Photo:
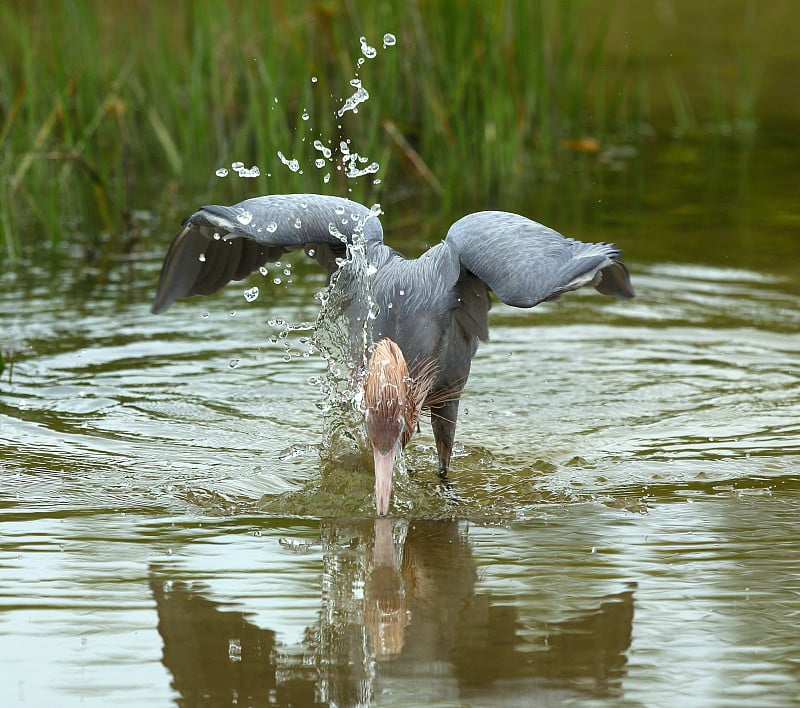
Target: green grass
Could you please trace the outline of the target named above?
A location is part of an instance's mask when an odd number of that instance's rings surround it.
[[[313,2],[186,0],[156,3],[93,0],[15,1],[0,6],[0,224],[0,257],[11,259],[77,244],[91,254],[139,250],[154,218],[174,220],[200,202],[231,201],[269,192],[309,191],[342,194],[367,203],[437,204],[443,214],[488,207],[522,208],[531,192],[558,183],[565,172],[581,170],[587,156],[569,147],[569,141],[591,135],[602,144],[613,135],[634,139],[649,120],[650,85],[636,56],[608,43],[616,3],[537,0],[490,2],[448,0]],[[335,150],[341,140],[350,139],[350,149],[382,164],[378,184],[371,175],[349,180],[334,162],[318,170],[313,142],[318,139]],[[690,129],[697,119],[679,80],[666,80],[679,128]],[[337,116],[356,71],[371,97],[357,112]],[[258,179],[218,178],[214,172],[236,160],[261,168]],[[378,53],[357,69],[362,34]],[[301,163],[302,173],[289,171],[277,158],[277,150]],[[386,31],[398,37],[396,47],[381,48]],[[743,111],[753,114],[752,97],[740,96]]]

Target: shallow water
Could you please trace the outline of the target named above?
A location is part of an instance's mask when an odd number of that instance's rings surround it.
[[[696,186],[674,169],[663,177],[675,191],[663,210],[631,206],[628,179],[609,177],[602,196],[607,224],[557,226],[582,239],[618,241],[625,249],[638,299],[621,303],[584,291],[527,312],[496,304],[491,319],[492,342],[480,348],[464,398],[449,489],[437,484],[431,434],[426,423],[409,450],[389,520],[375,521],[369,474],[354,472],[355,460],[320,463],[322,394],[308,381],[324,373],[324,362],[279,323],[313,322],[323,278],[310,266],[295,260],[290,283],[257,277],[211,298],[180,303],[158,318],[147,312],[166,238],[143,261],[120,261],[106,274],[67,258],[55,272],[35,263],[0,275],[2,345],[12,355],[0,381],[0,661],[4,704],[51,705],[281,704],[502,705],[792,705],[800,694],[800,542],[795,531],[800,510],[800,248],[787,216],[788,192],[768,180],[713,221],[686,207]],[[765,190],[773,200],[762,225],[751,225]],[[261,289],[257,302],[247,303],[242,292],[254,283]]]
[[[431,434],[424,429],[409,454],[409,477],[401,482],[393,522],[374,522],[367,474],[320,475],[320,394],[307,380],[324,370],[296,341],[292,361],[284,362],[284,340],[269,342],[275,311],[290,323],[313,320],[319,277],[297,265],[294,284],[262,288],[258,306],[246,304],[237,285],[215,300],[183,303],[161,318],[148,315],[143,286],[131,298],[98,296],[88,303],[54,291],[34,272],[3,312],[3,331],[21,347],[3,377],[2,424],[2,663],[10,700],[29,705],[214,703],[337,703],[511,705],[692,703],[789,705],[800,692],[800,648],[796,640],[800,554],[795,525],[799,512],[800,297],[782,276],[704,266],[633,264],[638,300],[621,304],[584,292],[529,312],[495,306],[491,342],[479,351],[465,398],[450,491],[436,485]],[[157,262],[136,265],[135,283],[153,281]]]

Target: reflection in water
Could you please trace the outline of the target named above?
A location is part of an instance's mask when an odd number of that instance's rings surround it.
[[[158,629],[164,644],[163,661],[174,677],[173,684],[185,705],[226,703],[296,705],[365,705],[408,692],[405,682],[412,677],[416,700],[459,700],[524,705],[532,701],[552,701],[583,696],[600,698],[620,695],[632,633],[633,589],[602,597],[568,619],[540,625],[536,641],[523,638],[519,631],[518,598],[476,592],[477,573],[465,522],[446,520],[414,521],[379,519],[323,522],[321,532],[324,551],[320,610],[317,622],[306,630],[301,653],[279,643],[273,630],[259,628],[244,615],[208,598],[209,587],[176,579],[168,566],[154,566],[151,587],[158,609]]]
[[[271,659],[275,644],[275,632],[260,629],[248,622],[242,613],[229,610],[203,596],[203,584],[181,582],[155,577],[150,584],[158,609],[158,629],[164,643],[163,660],[173,675],[173,686],[180,694],[184,705],[201,705],[204,701],[214,703],[221,699],[233,702],[240,697],[263,703],[276,697],[276,677],[275,666]]]

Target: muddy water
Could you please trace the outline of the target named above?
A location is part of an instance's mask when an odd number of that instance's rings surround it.
[[[450,489],[437,485],[431,434],[425,428],[410,449],[391,520],[373,519],[370,477],[344,465],[320,465],[321,395],[312,382],[325,368],[293,332],[284,340],[280,323],[313,321],[321,275],[297,260],[279,286],[269,277],[230,287],[216,298],[183,302],[159,318],[148,314],[162,243],[143,261],[115,263],[108,276],[66,260],[55,273],[37,263],[2,275],[0,330],[11,360],[0,380],[0,662],[4,703],[34,705],[264,705],[391,705],[726,704],[791,705],[800,694],[800,543],[796,532],[800,508],[800,251],[786,208],[790,196],[768,179],[772,208],[760,210],[766,196],[755,187],[750,201],[731,200],[720,221],[686,209],[696,188],[676,165],[663,187],[637,193],[624,177],[609,177],[601,196],[605,221],[552,224],[583,239],[618,241],[625,249],[639,297],[623,304],[583,291],[530,312],[497,305],[492,312],[492,342],[479,350],[464,400]],[[258,301],[247,304],[241,292],[253,283],[262,289]],[[666,201],[657,212],[645,195],[660,194]],[[593,193],[588,216],[601,210]]]

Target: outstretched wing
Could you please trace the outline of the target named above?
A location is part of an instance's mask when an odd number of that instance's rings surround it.
[[[344,198],[311,194],[268,195],[251,199],[232,206],[205,206],[184,220],[181,229],[172,242],[165,257],[152,310],[155,315],[164,311],[178,298],[198,294],[212,294],[232,280],[241,280],[267,262],[276,260],[286,251],[305,247],[330,274],[335,270],[335,259],[345,254],[346,246],[359,231],[369,241],[382,241],[383,234],[379,220],[367,207]]]
[[[445,240],[457,253],[462,266],[485,283],[505,304],[528,308],[589,284],[593,285],[600,293],[621,298],[633,298],[634,294],[627,269],[620,259],[621,252],[615,245],[603,243],[589,244],[566,238],[549,228],[517,214],[495,211],[486,211],[471,214],[454,223],[448,232]]]

